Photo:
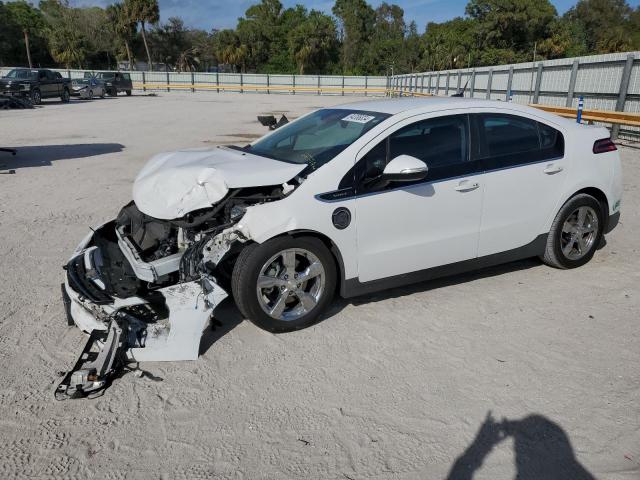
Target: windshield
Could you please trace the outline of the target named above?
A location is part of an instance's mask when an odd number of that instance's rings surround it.
[[[313,171],[332,159],[365,133],[391,115],[382,113],[357,110],[337,109],[321,109],[293,123],[281,127],[272,134],[252,145],[247,146],[243,149],[251,153],[291,163],[307,164]]]
[[[103,79],[110,79],[114,78],[115,74],[116,73],[110,72],[100,72],[95,74],[96,78]]]
[[[74,79],[72,82],[73,84],[78,85],[78,84],[87,85],[91,82],[90,81],[89,79]]]
[[[19,79],[27,80],[30,79],[37,79],[38,75],[38,70],[18,69],[12,69],[6,76],[6,78]]]

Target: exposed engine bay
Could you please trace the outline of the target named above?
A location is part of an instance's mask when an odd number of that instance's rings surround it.
[[[91,336],[73,369],[66,374],[54,393],[57,399],[99,396],[117,372],[130,362],[153,361],[195,360],[198,356],[201,336],[217,305],[226,298],[234,259],[249,239],[235,226],[251,206],[282,199],[301,183],[302,177],[296,177],[286,184],[272,186],[229,188],[224,198],[210,207],[192,211],[177,219],[159,219],[142,212],[133,201],[123,207],[116,218],[96,229],[81,243],[65,267],[66,279],[62,289],[69,325],[75,324]]]

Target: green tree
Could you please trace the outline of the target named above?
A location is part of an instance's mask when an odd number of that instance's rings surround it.
[[[332,18],[318,11],[312,10],[306,19],[289,33],[289,49],[291,54],[295,60],[299,74],[312,73],[320,73],[326,70],[328,65],[337,51],[336,26]]]
[[[578,23],[584,29],[588,51],[596,53],[604,53],[627,50],[633,48],[631,16],[633,12],[625,0],[579,0],[576,5],[565,14],[565,18]]]
[[[117,38],[124,46],[127,60],[128,60],[130,69],[135,69],[130,44],[136,32],[136,22],[133,21],[127,9],[125,4],[119,3],[107,6],[106,11],[111,30]]]
[[[362,74],[370,72],[366,60],[366,56],[362,53],[366,51],[374,28],[375,20],[375,13],[371,6],[364,0],[336,0],[332,10],[335,16],[338,18],[341,30],[341,37],[342,47],[341,57],[343,73],[348,74]]]
[[[153,64],[148,44],[145,26],[146,23],[153,24],[157,24],[159,20],[159,6],[157,0],[125,0],[125,5],[131,19],[137,23],[140,23],[141,29],[141,33],[148,61],[148,69],[153,69]]]
[[[24,37],[25,46],[29,68],[33,68],[30,47],[30,35],[40,30],[44,27],[43,17],[40,11],[24,0],[20,0],[14,2],[8,3],[6,7],[13,20],[20,28]]]
[[[478,38],[478,48],[497,51],[512,51],[516,54],[521,52],[532,51],[535,42],[547,37],[549,25],[557,15],[555,8],[548,0],[470,0],[466,8],[467,14],[476,21],[476,34]]]

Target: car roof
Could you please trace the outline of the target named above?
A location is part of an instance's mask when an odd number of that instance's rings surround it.
[[[575,125],[575,121],[531,107],[510,102],[460,97],[427,96],[423,97],[380,98],[374,100],[354,102],[336,106],[331,108],[370,111],[395,115],[408,112],[423,113],[428,113],[461,108],[499,109],[506,113],[510,111],[524,113],[568,126]]]

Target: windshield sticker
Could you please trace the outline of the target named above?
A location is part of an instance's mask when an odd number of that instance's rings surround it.
[[[365,124],[375,118],[374,116],[359,114],[353,113],[343,118],[342,117],[342,121],[345,121],[358,123]]]

